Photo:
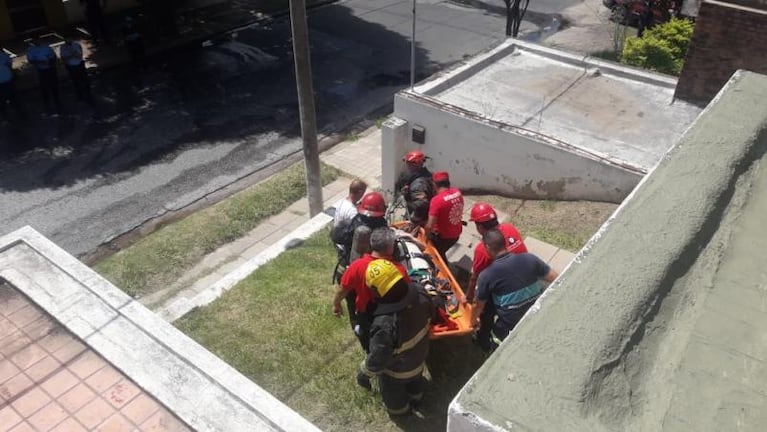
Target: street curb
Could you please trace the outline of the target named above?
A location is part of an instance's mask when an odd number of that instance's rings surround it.
[[[169,305],[161,308],[156,312],[159,316],[169,322],[173,322],[197,307],[208,305],[248,276],[261,266],[272,260],[288,249],[288,245],[293,243],[297,240],[305,240],[326,227],[334,218],[324,213],[320,213],[309,220],[284,237],[219,280],[205,290],[199,293],[191,299],[183,298],[178,298]]]

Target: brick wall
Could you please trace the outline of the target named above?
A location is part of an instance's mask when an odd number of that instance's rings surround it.
[[[741,69],[767,74],[767,10],[751,8],[715,1],[704,1],[698,15],[695,30],[683,69],[678,82],[675,97],[684,100],[700,104],[707,104],[718,92],[736,70]]]

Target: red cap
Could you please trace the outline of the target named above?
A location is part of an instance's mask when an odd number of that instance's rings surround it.
[[[449,181],[449,176],[448,172],[444,171],[440,171],[433,173],[432,177],[433,181],[438,182]]]

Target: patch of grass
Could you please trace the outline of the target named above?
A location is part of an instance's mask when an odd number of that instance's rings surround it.
[[[475,199],[489,202],[498,209],[510,215],[509,221],[516,226],[524,237],[529,236],[572,252],[577,252],[599,228],[602,224],[618,206],[617,204],[599,202],[577,201],[540,201],[512,199],[495,196],[476,196]]]
[[[352,132],[345,136],[344,141],[350,141],[355,142],[359,140],[360,139],[360,135],[359,132],[355,132],[357,131],[353,132]]]
[[[164,227],[94,266],[95,270],[133,297],[142,296],[168,286],[205,255],[225,244],[243,236],[263,220],[282,211],[294,202],[305,196],[304,164],[298,163],[267,180],[222,201],[206,209],[198,211],[179,221]],[[339,176],[339,171],[331,167],[322,165],[322,184],[328,184]]]
[[[193,311],[174,323],[177,327],[325,431],[390,431],[403,429],[417,431],[445,430],[448,404],[486,357],[466,338],[455,338],[433,342],[428,363],[433,380],[427,388],[426,397],[420,409],[427,419],[412,417],[394,425],[388,417],[379,396],[362,389],[355,382],[356,370],[364,355],[350,329],[347,318],[335,318],[329,311],[334,289],[329,277],[337,258],[326,232],[322,231],[312,237],[301,247],[284,253],[258,270],[209,306]]]
[[[542,209],[546,211],[554,211],[556,208],[556,201],[552,201],[542,200],[544,201],[539,201],[539,204]]]
[[[383,124],[388,118],[388,116],[381,116],[375,120],[375,126],[379,129],[381,129]]]

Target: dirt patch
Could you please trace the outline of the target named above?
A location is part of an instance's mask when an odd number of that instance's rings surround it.
[[[474,199],[488,202],[499,210],[507,213],[510,217],[509,222],[513,223],[525,237],[529,236],[573,252],[577,252],[617,208],[617,204],[599,202],[579,201],[544,201],[511,199],[495,196],[475,196]]]

